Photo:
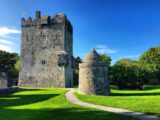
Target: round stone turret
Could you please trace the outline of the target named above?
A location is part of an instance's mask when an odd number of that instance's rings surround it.
[[[92,49],[89,53],[85,58],[84,63],[80,63],[79,66],[79,85],[78,92],[83,94],[87,94],[104,95],[109,95],[110,93],[109,87],[108,74],[108,67],[107,63],[102,62],[100,55],[94,50],[96,49]]]
[[[84,61],[88,63],[97,62],[101,62],[102,61],[100,55],[96,52],[94,48],[93,48],[85,58],[85,60]]]

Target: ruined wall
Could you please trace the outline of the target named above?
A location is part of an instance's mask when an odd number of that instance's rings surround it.
[[[1,72],[0,75],[0,89],[4,89],[8,88],[8,82],[6,74],[3,72]]]
[[[73,81],[72,76],[73,76],[71,64],[72,64],[70,59],[72,55],[72,44],[71,46],[73,40],[72,37],[72,27],[66,16],[63,14],[57,14],[53,17],[47,16],[40,16],[40,12],[36,12],[36,19],[32,20],[30,17],[28,20],[22,19],[22,33],[21,54],[21,67],[19,77],[19,85],[22,86],[44,87],[70,87],[72,84],[68,81]],[[66,74],[66,70],[70,72],[70,74]],[[66,37],[69,36],[69,39]]]

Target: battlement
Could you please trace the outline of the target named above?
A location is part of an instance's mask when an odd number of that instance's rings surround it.
[[[68,27],[72,29],[72,26],[69,20],[68,20],[66,15],[62,13],[58,13],[53,16],[52,17],[47,15],[41,16],[41,12],[40,11],[36,11],[35,18],[35,19],[30,18],[32,17],[27,18],[29,19],[21,18],[21,23],[22,27],[35,26],[42,26],[46,25],[59,24],[57,23],[61,24],[66,23]]]

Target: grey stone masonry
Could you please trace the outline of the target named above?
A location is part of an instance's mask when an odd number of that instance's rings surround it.
[[[0,75],[0,89],[4,89],[8,88],[8,82],[6,74],[3,72],[1,72]]]
[[[73,40],[72,36],[73,32],[72,26],[70,22],[64,14],[57,14],[52,17],[47,15],[43,16],[42,17],[40,11],[36,11],[35,20],[30,17],[27,19],[22,18],[21,21],[22,30],[21,37],[21,50],[20,61],[21,63],[19,77],[19,86],[30,87],[55,87],[59,88],[72,87],[73,85],[73,70],[72,66],[73,46]]]
[[[87,94],[104,95],[109,95],[110,93],[109,87],[108,74],[108,67],[107,63],[103,63],[100,56],[99,55],[94,49],[92,49],[89,54],[85,57],[84,63],[80,63],[79,66],[79,85],[78,92],[83,94]]]

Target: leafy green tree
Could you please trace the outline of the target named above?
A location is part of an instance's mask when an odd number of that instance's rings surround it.
[[[100,54],[101,57],[103,62],[109,63],[107,64],[110,65],[112,60],[110,56],[108,56],[105,54]]]
[[[14,66],[17,71],[19,71],[20,67],[20,59],[18,58],[15,64],[15,66]]]
[[[114,73],[113,72],[114,76],[115,82],[117,85],[119,90],[120,89],[142,89],[143,83],[143,79],[142,81],[140,74],[141,76],[141,71],[140,67],[138,67],[139,64],[137,62],[130,59],[122,59],[117,62],[115,64],[113,68],[114,70],[113,69]]]
[[[142,81],[146,84],[148,84],[150,79],[155,78],[156,74],[158,71],[155,65],[156,64],[151,64],[145,63],[145,64],[138,62],[137,63],[137,73],[136,73],[139,79],[144,80]]]
[[[150,49],[143,53],[140,57],[139,61],[143,63],[155,64],[156,65],[159,67],[160,67],[160,46],[155,47],[151,48]]]
[[[0,72],[6,72],[8,76],[8,77],[13,78],[19,77],[18,76],[18,70],[16,70],[15,65],[17,61],[19,58],[18,54],[16,53],[11,53],[4,51],[0,50]]]
[[[79,57],[74,58],[74,62],[75,64],[73,72],[74,84],[74,85],[78,85],[79,73],[79,63],[82,63],[82,59],[78,56]]]
[[[148,67],[144,67],[149,71],[150,71],[151,75],[150,77],[155,77],[159,79],[160,81],[160,46],[156,46],[158,47],[155,47],[148,49],[145,53],[140,56],[139,62],[145,66],[146,66]]]

